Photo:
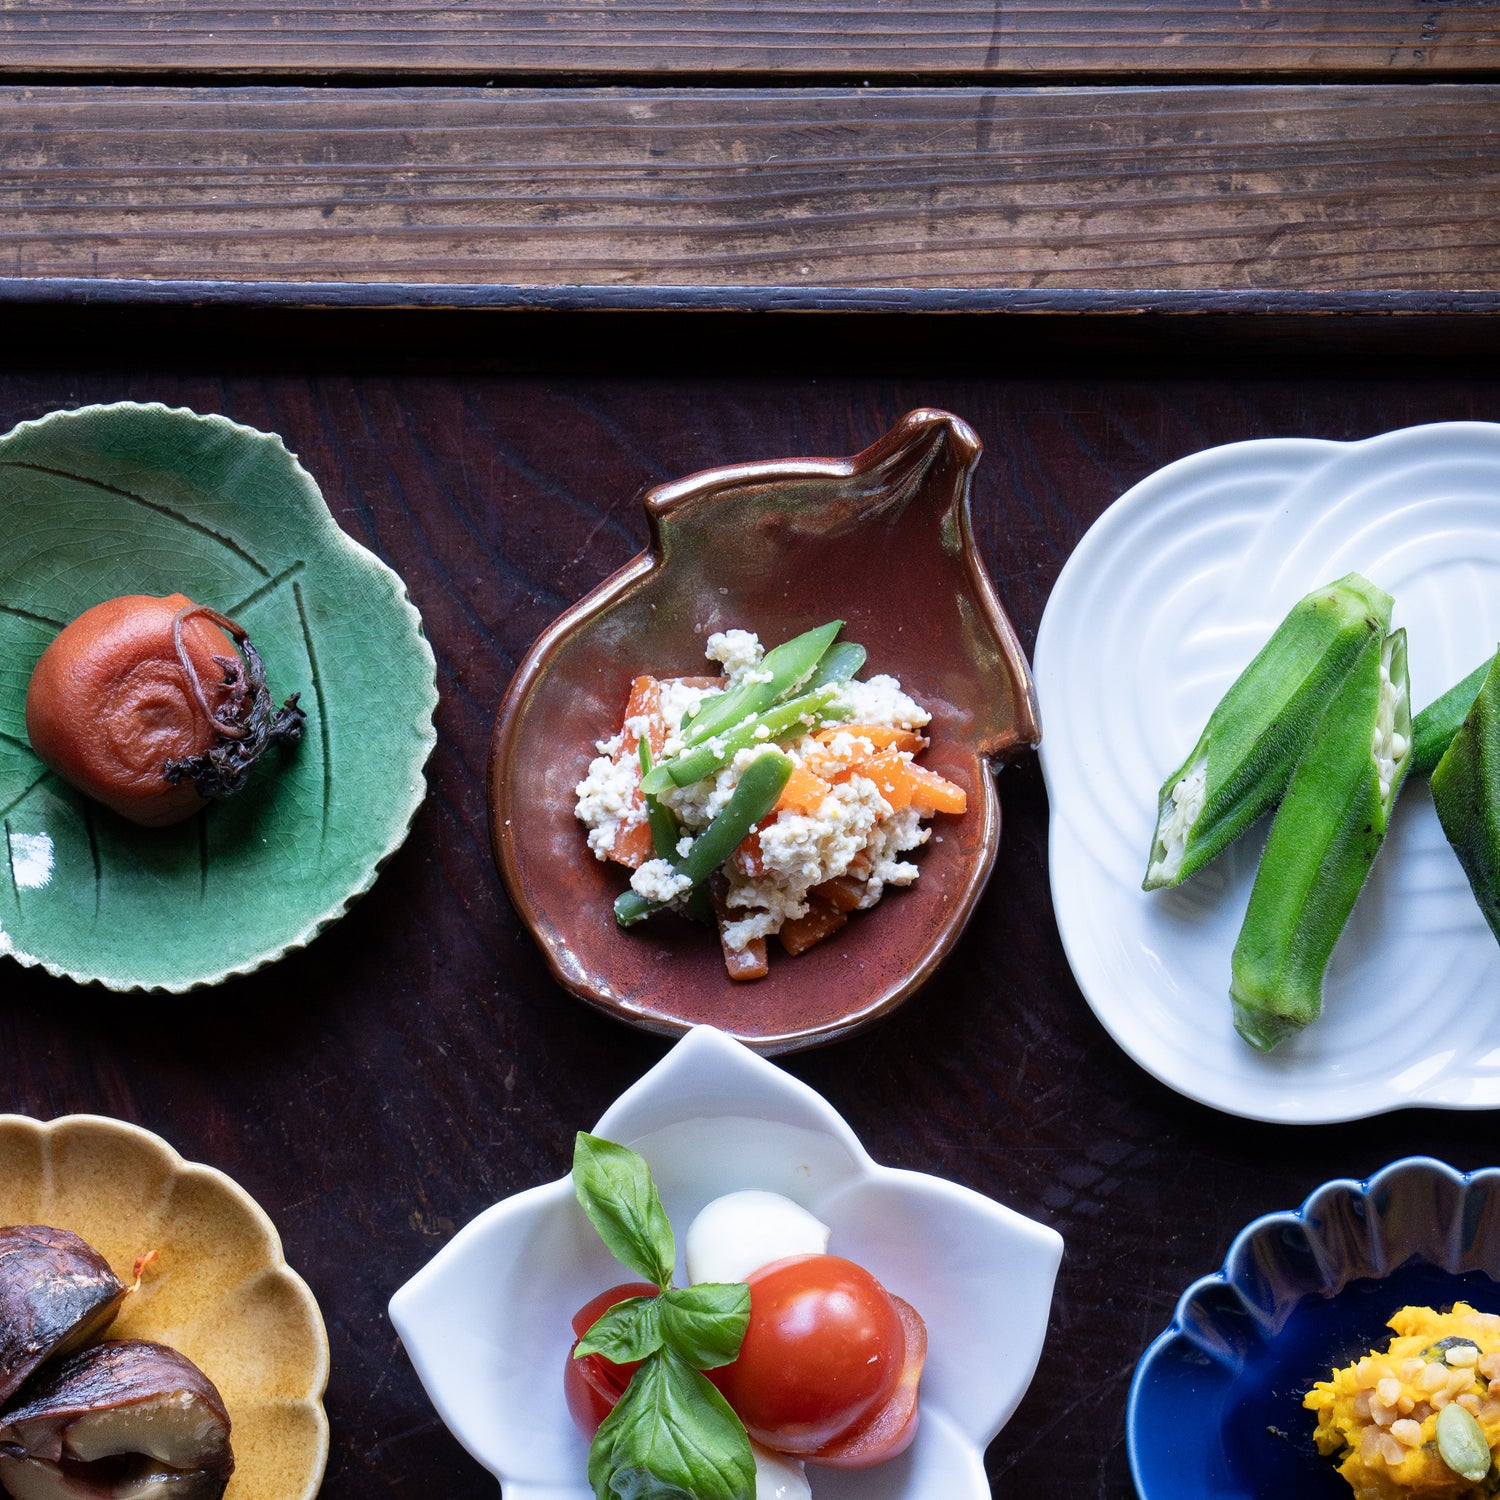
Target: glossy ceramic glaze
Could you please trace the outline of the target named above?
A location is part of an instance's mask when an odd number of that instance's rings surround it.
[[[859,1262],[920,1311],[929,1329],[929,1356],[922,1379],[920,1429],[911,1449],[885,1466],[863,1471],[811,1470],[815,1500],[989,1500],[983,1448],[1018,1406],[1042,1349],[1062,1242],[1056,1233],[960,1185],[873,1163],[839,1115],[817,1093],[719,1032],[698,1027],[606,1112],[595,1132],[628,1144],[646,1156],[676,1233],[679,1258],[688,1224],[704,1204],[731,1189],[760,1188],[791,1196],[832,1228],[830,1251]],[[571,1344],[570,1316],[596,1293],[629,1277],[603,1247],[565,1178],[506,1199],[474,1220],[391,1300],[391,1316],[434,1405],[460,1442],[502,1481],[506,1500],[589,1500],[585,1442],[574,1429],[563,1402],[562,1372]]]
[[[871,448],[848,460],[785,460],[708,471],[646,495],[651,547],[565,614],[536,642],[519,667],[494,728],[489,775],[492,843],[508,893],[563,984],[582,998],[635,1025],[670,1035],[709,1022],[767,1053],[820,1043],[858,1029],[891,1010],[930,976],[962,932],[992,868],[1000,834],[1000,803],[990,764],[1033,744],[1041,735],[1028,666],[976,551],[969,520],[969,487],[981,446],[969,427],[947,413],[917,410]],[[870,653],[863,674],[890,673],[934,716],[923,763],[962,786],[970,799],[965,816],[937,818],[931,843],[918,855],[920,879],[803,956],[790,960],[772,941],[771,975],[751,984],[728,981],[715,937],[670,917],[623,932],[614,923],[611,904],[625,884],[621,869],[593,858],[572,807],[597,742],[615,733],[635,675],[702,675],[706,636],[729,627],[751,628],[770,646],[832,618],[846,620],[843,638],[863,643]]]
[[[164,1342],[195,1362],[217,1386],[230,1416],[236,1465],[225,1500],[310,1500],[320,1489],[330,1438],[322,1398],[328,1375],[328,1345],[321,1314],[305,1282],[285,1264],[279,1236],[267,1216],[237,1184],[216,1169],[185,1162],[164,1140],[135,1126],[99,1116],[75,1115],[44,1122],[17,1115],[0,1115],[0,1224],[39,1223],[72,1230],[96,1248],[128,1286],[137,1257],[156,1252],[107,1336]]]
[[[1050,732],[1040,754],[1050,802],[1050,880],[1059,929],[1079,987],[1115,1040],[1141,1065],[1182,1093],[1225,1111],[1271,1121],[1315,1124],[1420,1104],[1487,1110],[1500,1104],[1500,952],[1436,818],[1426,783],[1408,777],[1379,857],[1328,968],[1321,1019],[1267,1056],[1234,1034],[1229,996],[1230,963],[1267,826],[1258,826],[1177,890],[1141,891],[1160,783],[1192,747],[1218,700],[1296,601],[1321,584],[1358,570],[1394,597],[1394,625],[1407,628],[1413,707],[1419,710],[1493,653],[1500,634],[1500,424],[1448,423],[1397,431],[1356,443],[1270,438],[1203,451],[1168,465],[1127,492],[1092,526],[1064,567],[1039,626],[1035,668]]]
[[[1143,1356],[1136,1370],[1127,1411],[1127,1447],[1140,1500],[1259,1500],[1278,1495],[1304,1500],[1349,1500],[1350,1489],[1311,1441],[1317,1419],[1300,1404],[1313,1382],[1391,1339],[1386,1320],[1404,1304],[1445,1306],[1464,1299],[1483,1311],[1500,1313],[1500,1169],[1462,1174],[1430,1157],[1399,1160],[1366,1181],[1336,1180],[1317,1189],[1297,1211],[1270,1214],[1251,1223],[1233,1242],[1222,1270],[1193,1284],[1179,1302],[1172,1323]]]
[[[383,861],[402,843],[425,792],[423,767],[434,743],[435,661],[402,580],[337,526],[314,480],[276,436],[182,409],[122,403],[51,414],[0,437],[0,792],[6,871],[0,872],[0,952],[58,975],[121,989],[184,990],[254,969],[307,942],[372,884]],[[27,744],[24,709],[31,669],[61,627],[91,606],[121,595],[180,593],[240,620],[257,644],[277,700],[298,691],[309,720],[296,754],[271,753],[241,793],[171,828],[142,829],[84,797],[46,770]]]

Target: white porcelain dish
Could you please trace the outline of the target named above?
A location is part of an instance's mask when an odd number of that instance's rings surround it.
[[[832,1251],[861,1263],[922,1313],[930,1332],[918,1437],[906,1454],[874,1470],[809,1469],[815,1500],[989,1500],[983,1449],[1019,1405],[1042,1350],[1062,1243],[1056,1232],[967,1189],[931,1176],[875,1165],[839,1115],[814,1091],[713,1028],[698,1027],[607,1111],[595,1131],[632,1146],[648,1159],[676,1233],[680,1253],[687,1226],[705,1202],[736,1187],[785,1193],[832,1227]],[[478,1217],[392,1298],[390,1314],[431,1400],[459,1441],[502,1482],[505,1500],[592,1500],[586,1476],[587,1445],[567,1417],[561,1376],[571,1343],[570,1316],[597,1292],[631,1277],[608,1254],[576,1202],[570,1177],[507,1198]]]
[[[1420,709],[1494,651],[1500,635],[1500,425],[1453,422],[1407,429],[1351,444],[1282,438],[1203,451],[1167,466],[1125,493],[1089,530],[1064,568],[1043,615],[1035,655],[1035,679],[1048,734],[1040,752],[1051,805],[1051,888],[1060,931],[1076,980],[1098,1017],[1131,1058],[1179,1092],[1234,1115],[1284,1122],[1332,1122],[1414,1105],[1472,1109],[1500,1107],[1500,954],[1435,817],[1426,783],[1407,783],[1385,846],[1329,967],[1322,1019],[1268,1056],[1254,1051],[1233,1032],[1228,995],[1229,965],[1265,833],[1260,827],[1177,891],[1140,890],[1160,781],[1187,753],[1220,696],[1296,600],[1321,583],[1358,570],[1395,596],[1395,624],[1407,627],[1414,706]]]

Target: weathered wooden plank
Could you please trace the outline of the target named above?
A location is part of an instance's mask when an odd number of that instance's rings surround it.
[[[1320,288],[1493,290],[1500,286],[1500,85],[1438,85],[1426,88],[1273,87],[1089,90],[638,91],[634,90],[0,89],[0,276],[621,286],[1218,289]]]
[[[899,5],[842,0],[730,0],[707,8],[691,0],[619,4],[611,0],[579,0],[559,8],[494,0],[472,5],[330,1],[304,9],[277,3],[197,5],[179,0],[0,0],[0,76],[39,73],[403,74],[480,75],[503,78],[578,75],[601,81],[693,74],[909,79],[925,74],[1066,78],[1177,74],[1416,75],[1500,70],[1500,35],[1489,0],[1362,0],[1324,6],[1301,0],[1204,0],[1192,5],[1120,0],[1098,7],[1042,0],[905,0]]]

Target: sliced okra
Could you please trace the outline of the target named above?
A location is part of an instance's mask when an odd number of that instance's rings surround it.
[[[1430,776],[1465,720],[1491,665],[1488,659],[1413,718],[1413,746],[1409,775],[1421,777]]]
[[[1310,593],[1293,608],[1264,647],[1222,698],[1189,756],[1161,785],[1158,818],[1143,888],[1148,890],[1180,884],[1215,856],[1278,801],[1328,702],[1363,649],[1381,640],[1390,626],[1392,599],[1357,573]]]
[[[1267,1051],[1314,1020],[1320,1012],[1325,969],[1383,840],[1410,759],[1411,719],[1405,633],[1398,630],[1382,640],[1372,639],[1356,658],[1296,766],[1268,836],[1233,959],[1231,989],[1236,1030],[1250,1044]]]
[[[1495,935],[1500,940],[1500,652],[1496,653],[1464,722],[1432,774],[1430,784],[1438,818],[1464,870],[1482,912]]]

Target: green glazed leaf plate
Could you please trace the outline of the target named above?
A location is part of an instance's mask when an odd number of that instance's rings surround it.
[[[436,662],[401,578],[337,527],[315,482],[277,436],[181,409],[124,403],[49,414],[0,438],[0,953],[60,976],[120,989],[181,991],[254,970],[307,943],[374,882],[379,866],[404,840],[425,791],[423,767],[435,743]],[[61,627],[91,605],[122,594],[181,592],[242,622],[264,658],[276,701],[298,691],[309,716],[302,744],[290,757],[275,751],[257,767],[245,792],[171,828],[141,829],[70,789],[40,763],[27,743],[23,711],[29,678],[39,656]]]

